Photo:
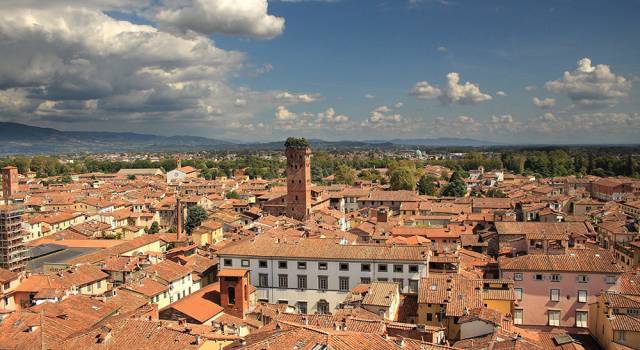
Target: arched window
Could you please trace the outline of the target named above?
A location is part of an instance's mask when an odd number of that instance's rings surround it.
[[[235,304],[235,288],[233,287],[228,287],[228,303],[231,305]]]
[[[326,300],[322,299],[317,302],[317,313],[320,314],[329,314],[329,304]]]

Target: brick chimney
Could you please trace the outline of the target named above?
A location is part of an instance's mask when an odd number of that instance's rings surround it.
[[[177,233],[177,241],[181,240],[183,225],[183,221],[182,214],[183,216],[182,208],[180,200],[179,195],[176,195],[176,213],[177,219],[176,217],[177,225],[176,231]]]

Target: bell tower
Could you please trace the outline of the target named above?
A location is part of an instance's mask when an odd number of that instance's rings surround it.
[[[2,188],[3,198],[7,199],[13,196],[17,193],[19,189],[18,178],[18,168],[11,166],[7,166],[2,169]]]
[[[299,220],[304,220],[310,214],[311,208],[311,178],[310,163],[311,151],[309,143],[305,138],[295,138],[289,137],[285,144],[286,149],[285,154],[287,158],[287,180],[286,215]]]

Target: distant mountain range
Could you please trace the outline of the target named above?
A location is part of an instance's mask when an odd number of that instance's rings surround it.
[[[63,131],[51,128],[36,127],[18,123],[0,122],[0,154],[39,154],[93,152],[170,151],[225,150],[260,149],[282,149],[284,141],[278,141],[262,143],[246,143],[201,137],[191,136],[162,136],[147,134],[119,132]],[[437,138],[435,139],[396,139],[388,141],[379,140],[363,141],[327,141],[315,139],[310,140],[313,147],[320,149],[356,149],[379,148],[405,148],[412,145],[437,147],[454,146],[479,147],[495,145],[496,143],[471,139],[457,138]]]

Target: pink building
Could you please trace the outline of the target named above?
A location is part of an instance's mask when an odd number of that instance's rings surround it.
[[[499,260],[501,279],[514,279],[514,289],[517,301],[514,310],[514,323],[526,325],[544,325],[568,327],[587,327],[588,313],[588,304],[595,302],[599,294],[603,291],[613,290],[618,278],[622,273],[622,269],[616,264],[613,255],[608,251],[584,249],[582,250],[570,250],[568,254],[558,255],[529,255],[503,259]]]

